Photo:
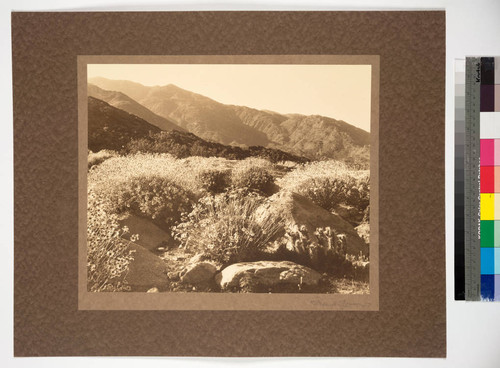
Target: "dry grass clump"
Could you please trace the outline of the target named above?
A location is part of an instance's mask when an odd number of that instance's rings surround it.
[[[269,213],[265,219],[256,214],[256,209],[263,203],[263,198],[254,193],[243,191],[234,191],[214,196],[208,196],[201,199],[190,214],[186,217],[184,222],[173,228],[173,235],[186,249],[201,252],[215,261],[224,265],[239,262],[257,260],[258,256],[283,228],[283,220],[279,217]]]

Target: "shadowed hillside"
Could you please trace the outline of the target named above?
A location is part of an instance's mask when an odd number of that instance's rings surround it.
[[[181,132],[175,131],[164,131],[141,138],[132,140],[126,147],[126,151],[130,153],[144,152],[153,153],[169,153],[179,158],[183,158],[192,156],[209,157],[220,157],[235,160],[241,160],[250,157],[258,157],[267,159],[272,162],[289,161],[300,163],[304,163],[310,161],[307,158],[295,155],[276,149],[267,148],[260,146],[253,146],[246,148],[221,144],[204,140],[191,133]]]
[[[117,150],[121,150],[131,139],[145,137],[152,133],[156,133],[161,131],[159,128],[138,117],[120,109],[116,108],[101,100],[92,97],[88,97],[88,148],[92,151],[96,152],[104,149]]]
[[[179,158],[192,156],[211,157],[221,157],[231,159],[244,159],[250,157],[259,157],[268,159],[273,162],[290,161],[303,163],[309,161],[307,158],[301,157],[276,149],[267,148],[260,146],[253,146],[246,148],[221,144],[204,140],[191,133],[176,130],[162,131],[157,127],[136,116],[114,107],[103,101],[89,96],[88,101],[89,149],[95,152],[103,149],[114,150],[130,153],[144,152],[151,153],[169,153]]]

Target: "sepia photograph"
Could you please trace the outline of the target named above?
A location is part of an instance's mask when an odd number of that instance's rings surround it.
[[[192,64],[88,63],[86,67],[87,169],[86,178],[86,290],[91,293],[238,293],[370,295],[370,223],[372,99],[372,64]]]

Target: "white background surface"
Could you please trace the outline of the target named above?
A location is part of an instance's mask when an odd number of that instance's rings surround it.
[[[268,367],[291,368],[307,366],[318,367],[500,367],[500,303],[477,303],[455,302],[453,298],[453,232],[454,216],[453,212],[454,186],[453,168],[454,146],[453,135],[454,92],[453,67],[455,58],[462,58],[467,55],[500,56],[500,0],[448,1],[443,0],[429,1],[369,1],[269,0],[256,2],[244,1],[149,1],[141,6],[139,1],[127,0],[28,1],[3,0],[0,5],[0,33],[1,67],[0,102],[1,106],[0,141],[0,217],[0,293],[2,297],[0,303],[0,367],[86,367],[90,365],[97,367],[110,367],[119,366],[124,368],[140,366],[149,367]],[[12,105],[10,11],[57,10],[150,10],[391,10],[419,10],[423,9],[446,9],[447,26],[446,87],[446,180],[447,322],[447,359],[354,358],[219,359],[206,358],[13,358],[13,232]]]

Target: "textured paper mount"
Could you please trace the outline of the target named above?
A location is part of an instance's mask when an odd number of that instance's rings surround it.
[[[201,310],[378,310],[378,159],[379,60],[378,56],[282,55],[239,56],[78,56],[78,98],[79,120],[79,304],[79,309],[100,310]],[[371,187],[370,196],[370,271],[369,294],[361,295],[321,294],[269,294],[247,293],[184,293],[180,292],[150,293],[131,292],[127,293],[96,293],[87,291],[86,229],[87,177],[87,134],[88,130],[87,97],[87,64],[266,64],[283,65],[290,64],[303,65],[307,64],[326,65],[371,65],[370,178]]]
[[[385,356],[441,357],[446,355],[444,196],[445,13],[426,12],[189,12],[161,13],[14,13],[12,17],[13,50],[15,243],[14,248],[14,347],[16,356],[99,355],[248,356]],[[193,300],[194,310],[86,310],[78,293],[79,277],[78,248],[79,241],[78,98],[78,55],[215,55],[252,57],[256,55],[322,55],[379,55],[380,75],[378,147],[378,236],[379,240],[378,307],[359,311],[351,304],[344,310],[214,310],[205,310]],[[128,309],[143,309],[130,299]]]

